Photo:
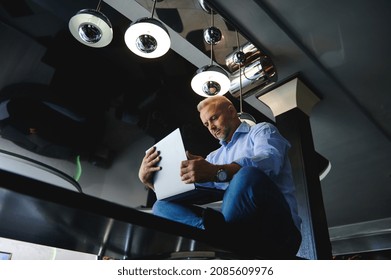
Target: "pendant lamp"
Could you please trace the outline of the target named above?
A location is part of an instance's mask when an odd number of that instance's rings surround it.
[[[205,0],[198,0],[198,2],[200,6],[205,12],[209,14],[213,13],[216,14],[216,12],[207,4]]]
[[[191,82],[191,86],[194,92],[204,97],[209,97],[219,95],[223,95],[229,91],[230,87],[230,80],[227,73],[224,69],[217,65],[213,65],[213,45],[217,44],[221,39],[222,35],[220,30],[214,26],[214,14],[211,10],[211,27],[207,28],[204,32],[204,38],[205,42],[211,46],[211,57],[210,64],[202,67],[198,69]]]
[[[139,19],[130,25],[128,29],[126,30],[124,38],[127,46],[132,52],[139,56],[146,58],[155,58],[160,57],[167,53],[170,48],[171,44],[170,37],[168,31],[163,23],[153,17],[157,0],[151,0],[154,1],[150,19],[148,17]]]
[[[256,124],[256,120],[255,119],[251,114],[243,112],[243,106],[242,85],[242,72],[241,74],[242,69],[241,67],[244,63],[246,58],[245,53],[241,50],[239,42],[239,36],[237,31],[236,30],[237,44],[237,51],[234,55],[233,59],[236,64],[238,65],[239,77],[239,92],[240,110],[238,114],[239,119],[243,122],[247,122],[250,126],[252,126]]]
[[[70,19],[68,26],[72,35],[80,42],[85,45],[92,47],[98,48],[107,46],[111,42],[113,37],[113,33],[112,26],[109,20],[100,10],[101,4],[101,0],[100,0],[96,9],[85,9],[81,10],[75,15]]]

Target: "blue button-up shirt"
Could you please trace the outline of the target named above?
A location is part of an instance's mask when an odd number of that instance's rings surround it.
[[[295,196],[295,189],[290,162],[288,156],[288,151],[290,147],[290,143],[281,135],[275,126],[270,123],[264,122],[251,126],[243,122],[234,133],[231,140],[227,143],[226,141],[220,141],[221,147],[209,154],[205,159],[212,164],[227,164],[235,162],[241,166],[250,166],[257,167],[270,177],[271,179],[278,187],[283,194],[290,207],[293,219],[297,227],[300,228],[301,220],[298,214],[297,202]],[[230,183],[222,183],[212,182],[208,185],[220,189],[226,189]]]

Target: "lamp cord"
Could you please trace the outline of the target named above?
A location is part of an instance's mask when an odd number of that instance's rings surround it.
[[[157,0],[151,0],[154,2],[153,5],[152,11],[151,14],[151,18],[155,17],[154,16],[155,9]]]
[[[210,66],[214,65],[213,64],[213,39],[211,39],[211,50],[210,48],[211,52],[211,55]],[[214,25],[214,14],[212,8],[211,10],[211,27],[215,26]]]
[[[96,10],[99,11],[100,11],[101,7],[101,4],[102,0],[99,0]]]
[[[242,105],[242,84],[241,67],[241,63],[242,62],[238,61],[239,71],[239,85],[240,107],[240,114],[244,113],[243,112]],[[240,46],[238,31],[236,29],[237,46],[237,52],[239,52],[241,51]]]
[[[239,85],[240,89],[239,87],[240,92],[239,90],[240,96],[240,112],[242,115],[243,111],[242,104],[243,104],[242,97],[242,83],[241,70],[241,66],[239,62]]]

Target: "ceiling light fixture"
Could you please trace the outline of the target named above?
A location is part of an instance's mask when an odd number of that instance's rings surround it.
[[[255,119],[251,114],[243,112],[243,105],[242,84],[242,78],[241,67],[244,63],[246,59],[245,53],[241,50],[240,46],[239,39],[238,31],[236,31],[237,43],[237,50],[234,54],[233,61],[238,65],[239,77],[239,92],[240,110],[238,114],[239,119],[243,122],[247,122],[248,124],[252,126],[256,124],[256,120]]]
[[[226,65],[230,74],[231,86],[229,90],[232,96],[239,99],[239,91],[240,87],[239,85],[240,77],[242,80],[242,97],[244,98],[256,90],[259,91],[264,89],[274,84],[277,80],[278,76],[274,65],[270,57],[265,53],[254,46],[250,41],[240,46],[241,50],[245,53],[245,62],[241,65],[242,69],[239,76],[238,65],[234,60],[236,50],[226,56]]]
[[[171,43],[170,37],[168,32],[166,28],[163,23],[158,20],[153,18],[155,10],[157,0],[151,0],[154,1],[150,19],[148,17],[139,19],[130,25],[128,29],[126,30],[124,38],[127,46],[132,52],[139,56],[146,58],[156,58],[164,55],[170,49]]]
[[[204,97],[209,97],[219,95],[224,95],[230,88],[230,80],[227,73],[224,69],[217,65],[213,65],[213,45],[217,44],[221,39],[222,35],[220,30],[214,26],[214,13],[215,12],[211,11],[211,27],[207,28],[204,32],[204,39],[206,43],[210,45],[211,57],[210,64],[202,67],[198,69],[196,73],[191,82],[191,86],[194,91],[198,94]]]
[[[101,5],[101,0],[100,0],[96,9],[85,9],[81,10],[75,15],[70,19],[68,26],[72,35],[80,42],[87,46],[94,47],[98,48],[107,46],[111,42],[113,37],[113,33],[112,26],[108,18],[100,11]]]

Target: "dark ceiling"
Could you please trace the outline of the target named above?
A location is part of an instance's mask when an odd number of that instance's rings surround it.
[[[356,224],[371,229],[373,221],[380,221],[383,229],[391,230],[391,202],[391,101],[388,82],[391,65],[389,27],[391,23],[391,3],[387,0],[368,1],[364,0],[329,1],[311,0],[292,1],[288,0],[209,0],[210,4],[227,20],[216,20],[225,35],[225,42],[215,49],[215,58],[218,63],[235,47],[234,26],[240,31],[241,35],[270,56],[278,72],[278,82],[298,73],[321,99],[311,113],[310,117],[316,150],[331,162],[331,171],[321,182],[329,228],[337,228]],[[119,118],[125,112],[136,117],[147,132],[158,138],[173,127],[182,125],[188,128],[190,139],[195,134],[205,133],[199,126],[198,117],[193,108],[200,99],[190,88],[190,80],[196,69],[208,61],[208,49],[197,37],[208,24],[209,16],[201,9],[197,0],[176,1],[166,0],[157,2],[157,16],[174,31],[172,50],[164,57],[152,61],[138,58],[129,51],[123,41],[123,34],[130,21],[127,17],[141,10],[140,18],[151,11],[152,1],[106,0],[101,10],[113,22],[114,40],[109,46],[101,49],[90,48],[82,45],[72,38],[67,29],[68,20],[80,9],[96,7],[98,1],[86,0],[82,1],[14,0],[2,2],[0,16],[3,22],[34,38],[48,50],[44,57],[46,63],[57,69],[51,84],[56,93],[69,95],[76,99],[81,106],[92,102],[98,106],[116,106]],[[245,109],[256,116],[259,121],[265,118],[259,111],[263,104],[256,98],[268,90],[259,88],[253,90],[245,99]],[[184,39],[197,48],[181,44]],[[137,9],[124,9],[130,6],[137,5]],[[81,97],[80,91],[91,93]],[[193,143],[203,153],[207,151]],[[78,91],[73,90],[77,84]]]

